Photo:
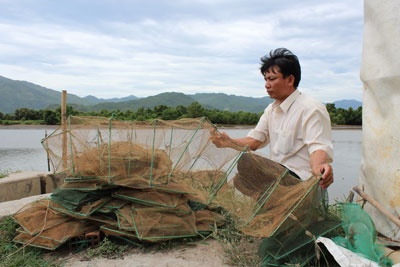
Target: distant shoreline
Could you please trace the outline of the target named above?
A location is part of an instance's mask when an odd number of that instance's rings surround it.
[[[61,126],[57,125],[39,125],[29,124],[31,125],[25,124],[13,124],[11,125],[0,125],[0,130],[3,129],[8,129],[12,130],[17,129],[23,129],[31,130],[38,129],[56,129]]]
[[[30,124],[32,125],[24,124],[15,124],[11,125],[0,125],[0,130],[3,129],[8,129],[12,130],[17,129],[30,129],[28,130],[35,129],[47,129],[54,130],[61,126],[59,125],[36,125]],[[358,125],[335,125],[331,127],[334,130],[362,130],[362,126]],[[223,129],[250,129],[254,127],[256,125],[217,125],[218,128]]]
[[[360,125],[336,125],[331,127],[333,128],[331,129],[336,130],[362,130],[362,126]]]

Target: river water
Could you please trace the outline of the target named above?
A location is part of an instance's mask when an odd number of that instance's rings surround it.
[[[0,174],[4,172],[27,171],[42,171],[44,172],[48,170],[47,157],[46,153],[41,144],[41,140],[45,137],[46,133],[49,134],[54,130],[48,127],[35,129],[27,128],[16,129],[0,128]],[[333,130],[333,136],[335,152],[333,166],[334,170],[335,182],[330,186],[328,191],[330,202],[337,201],[344,201],[351,190],[357,184],[359,175],[362,156],[362,131],[359,129],[342,129],[338,130]],[[248,131],[247,129],[232,129],[224,130],[234,137],[240,137],[246,135]],[[268,148],[265,148],[259,152],[268,154]]]

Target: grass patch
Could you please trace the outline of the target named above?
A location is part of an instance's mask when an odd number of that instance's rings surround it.
[[[8,174],[12,173],[8,170],[0,170],[0,178],[4,178],[8,176],[10,175]]]
[[[94,258],[98,257],[110,259],[123,258],[123,255],[129,250],[130,246],[126,245],[119,244],[115,242],[113,242],[106,237],[96,246],[94,247],[89,247],[84,253],[87,258]]]
[[[42,249],[34,248],[28,246],[24,247],[15,243],[12,241],[16,233],[17,225],[11,216],[7,216],[0,219],[0,267],[19,267],[23,266],[36,267],[52,267],[61,266],[54,262],[54,259],[46,259],[46,255]]]
[[[1,121],[0,119],[0,125],[7,125],[5,126],[12,125],[46,125],[45,121],[43,120],[3,120]]]
[[[216,230],[214,234],[214,238],[219,241],[222,245],[226,254],[227,258],[227,264],[233,266],[243,267],[252,266],[259,266],[261,261],[261,260],[257,253],[259,246],[261,242],[261,239],[256,238],[245,235],[236,228],[233,220],[228,213],[223,214],[227,219],[227,223],[223,228]]]

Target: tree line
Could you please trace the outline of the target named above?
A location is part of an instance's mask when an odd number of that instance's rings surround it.
[[[233,112],[225,110],[223,111],[215,109],[206,109],[199,102],[194,102],[188,106],[179,105],[175,107],[169,107],[165,105],[158,105],[153,108],[147,108],[139,107],[136,111],[130,110],[124,111],[118,110],[112,111],[106,110],[85,112],[74,109],[73,106],[68,105],[66,110],[67,116],[71,115],[78,116],[94,116],[109,117],[114,116],[115,119],[122,120],[129,120],[144,121],[156,119],[169,120],[175,120],[183,118],[190,118],[207,117],[212,123],[219,124],[246,125],[255,125],[262,113],[254,113],[242,111]],[[14,113],[10,114],[4,114],[0,112],[0,124],[4,125],[30,122],[30,123],[50,125],[56,125],[60,124],[61,118],[61,108],[53,109],[36,110],[25,108],[16,109]],[[340,108],[336,108],[334,104],[327,104],[326,106],[331,118],[332,125],[362,125],[362,107],[355,109],[351,108],[347,109]]]

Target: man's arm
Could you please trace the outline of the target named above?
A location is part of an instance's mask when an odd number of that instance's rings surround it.
[[[227,133],[223,132],[219,133],[220,132],[214,132],[211,136],[211,140],[216,146],[220,148],[225,147],[230,147],[236,149],[237,149],[237,146],[246,147],[247,147],[252,150],[255,150],[259,148],[262,143],[262,142],[259,141],[253,138],[246,136],[247,137],[237,138],[231,138]]]
[[[321,150],[315,150],[310,156],[310,163],[312,174],[318,177],[321,177],[320,184],[321,188],[326,188],[331,184],[333,183],[333,171],[332,167],[329,163],[331,160],[329,156],[325,151]]]

